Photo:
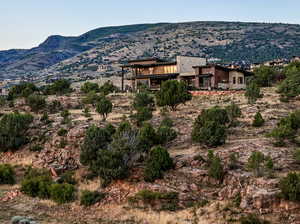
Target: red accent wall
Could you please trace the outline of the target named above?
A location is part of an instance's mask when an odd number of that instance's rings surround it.
[[[211,87],[216,88],[218,88],[218,84],[224,80],[229,81],[229,72],[223,69],[216,66],[212,66],[210,67],[206,67],[199,69],[199,74],[212,74],[213,76],[211,78]]]
[[[229,82],[229,73],[228,71],[224,71],[223,69],[216,68],[215,75],[214,74],[215,78],[215,83],[214,87],[217,88],[219,83],[223,81],[224,79],[227,82]]]

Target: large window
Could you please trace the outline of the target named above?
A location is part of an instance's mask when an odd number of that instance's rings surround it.
[[[236,84],[236,77],[233,77],[233,84]]]
[[[238,84],[243,84],[244,82],[243,77],[238,77]]]

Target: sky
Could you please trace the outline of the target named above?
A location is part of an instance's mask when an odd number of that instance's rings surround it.
[[[31,48],[38,45],[51,35],[55,35],[74,36],[82,34],[92,29],[107,26],[147,23],[168,22],[211,21],[231,21],[254,22],[275,22],[300,24],[300,0],[193,0],[153,0],[149,1],[137,0],[32,0],[0,0],[0,50],[12,49]]]

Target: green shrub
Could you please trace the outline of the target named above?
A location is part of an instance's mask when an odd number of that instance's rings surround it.
[[[179,82],[175,80],[170,80],[162,83],[160,90],[157,92],[156,97],[157,102],[158,106],[166,106],[170,107],[172,111],[176,110],[176,109],[178,105],[186,102],[192,99],[192,96],[188,90],[187,85],[183,82]]]
[[[59,129],[57,133],[59,137],[60,136],[64,136],[67,135],[68,131],[66,129],[62,128],[60,129]]]
[[[132,115],[132,117],[136,122],[138,126],[141,126],[145,120],[146,121],[151,120],[153,115],[152,114],[152,110],[146,107],[140,107],[136,112],[136,113]]]
[[[257,176],[264,176],[262,175],[266,172],[270,172],[269,173],[273,170],[273,166],[274,166],[272,158],[268,156],[266,156],[262,153],[258,151],[254,151],[248,159],[247,168],[254,172],[254,175]]]
[[[63,119],[61,123],[62,124],[66,124],[70,123],[71,119],[70,121],[70,115],[71,115],[69,111],[70,110],[63,110],[60,114]]]
[[[26,98],[26,102],[33,112],[38,112],[46,107],[46,102],[45,97],[40,95],[39,95],[34,94],[30,95]]]
[[[300,174],[298,173],[293,172],[291,173],[290,173],[285,177],[280,180],[280,182],[279,186],[282,194],[285,199],[295,201],[300,201]]]
[[[100,150],[98,154],[97,159],[92,167],[92,171],[98,174],[104,182],[104,186],[111,182],[112,180],[125,178],[128,174],[128,170],[134,165],[136,161],[139,161],[144,149],[141,146],[138,130],[126,125],[126,122],[123,122],[124,126],[119,127],[117,131],[114,135],[112,141],[105,150]]]
[[[225,174],[222,163],[221,164],[221,159],[217,156],[213,156],[212,161],[211,159],[211,164],[209,166],[208,175],[213,178],[217,180],[222,181]]]
[[[241,193],[239,193],[234,197],[233,201],[233,205],[238,208],[238,206],[239,208],[242,200]]]
[[[225,126],[229,121],[229,119],[226,110],[219,108],[218,106],[205,110],[202,111],[201,115],[198,116],[195,121],[193,126],[192,135],[192,140],[196,142],[204,144],[208,146],[213,147],[224,144],[226,140],[226,126]]]
[[[163,177],[163,172],[173,168],[173,161],[168,152],[166,149],[158,146],[158,147],[153,148],[150,152],[149,158],[147,159],[146,166],[144,172],[144,177],[146,181],[151,182],[152,182]]]
[[[92,117],[91,116],[89,108],[86,107],[83,111],[85,117],[90,118],[88,117]]]
[[[254,119],[252,125],[252,126],[256,127],[260,127],[263,126],[264,122],[265,124],[265,121],[262,116],[260,112],[257,112],[254,117]]]
[[[113,125],[109,123],[109,124],[106,125],[104,129],[108,132],[110,136],[112,136],[116,133],[116,129]]]
[[[233,124],[236,118],[241,117],[242,113],[241,114],[241,110],[238,105],[233,102],[230,105],[226,106],[225,111],[226,109],[227,114],[230,124]]]
[[[148,201],[160,199],[177,199],[178,197],[178,193],[176,192],[167,192],[165,193],[155,192],[148,190],[140,190],[135,196],[135,197],[140,199],[144,201]]]
[[[238,153],[234,152],[230,154],[229,159],[229,169],[237,169],[238,167]]]
[[[172,119],[168,117],[163,117],[165,118],[161,121],[160,126],[162,126],[173,127],[174,125],[173,120]]]
[[[120,136],[122,134],[127,131],[131,131],[133,128],[130,122],[127,120],[126,119],[124,116],[123,119],[121,123],[119,125],[117,129],[115,134],[116,136]]]
[[[115,87],[111,81],[108,81],[104,83],[100,88],[100,92],[104,94],[105,95],[107,95],[114,92],[118,91],[118,88],[116,86]]]
[[[64,110],[60,113],[61,117],[64,117],[62,118],[66,119],[70,116],[70,112],[68,110]]]
[[[72,185],[76,185],[77,183],[77,182],[74,177],[74,172],[70,171],[68,171],[64,173],[59,177],[60,178],[56,181],[61,184],[63,183],[67,183]]]
[[[159,192],[155,192],[148,190],[142,190],[135,195],[136,196],[130,197],[128,198],[130,204],[135,204],[135,203],[139,204],[139,201],[142,201],[145,205],[149,205],[155,209],[160,210],[175,211],[179,209],[178,201],[179,203],[178,193],[176,192],[165,192],[163,193]],[[153,206],[156,205],[155,207]]]
[[[7,104],[7,101],[5,97],[4,96],[0,96],[0,106],[3,107]]]
[[[93,106],[97,105],[95,104],[100,101],[101,97],[101,96],[94,91],[89,91],[91,92],[88,92],[86,96],[82,99],[82,103],[85,104],[92,104]]]
[[[175,130],[168,126],[162,125],[164,126],[160,126],[157,130],[157,135],[158,143],[163,145],[177,138],[177,132]]]
[[[254,70],[255,77],[255,81],[259,86],[264,87],[269,87],[275,82],[276,72],[274,68],[270,66],[264,66],[264,65],[259,67]]]
[[[0,164],[0,184],[9,184],[11,185],[15,183],[15,174],[14,170],[12,166],[8,164]]]
[[[82,147],[80,159],[83,165],[88,165],[91,171],[102,179],[102,186],[108,185],[112,180],[125,178],[128,174],[128,170],[132,167],[137,160],[139,160],[143,150],[140,143],[139,134],[137,130],[131,127],[130,123],[123,121],[116,131],[112,127],[98,128],[94,126],[88,129]],[[111,134],[115,132],[112,139]]]
[[[145,107],[151,109],[154,107],[154,100],[152,96],[149,93],[145,92],[141,92],[136,94],[133,103],[133,108],[136,110],[140,109],[138,108],[143,108]]]
[[[71,87],[71,82],[65,79],[61,79],[56,81],[53,84],[45,86],[44,91],[43,89],[44,94],[49,95],[57,94],[60,95],[66,94],[71,92],[73,90],[69,87]]]
[[[204,144],[210,147],[214,147],[225,144],[226,139],[226,127],[214,121],[209,121],[204,123],[203,126],[200,126],[197,120],[196,120],[193,127],[192,136],[193,141]]]
[[[81,87],[81,92],[86,93],[88,93],[92,91],[97,92],[99,92],[100,91],[99,86],[97,83],[85,82]]]
[[[245,216],[240,219],[240,223],[243,224],[270,224],[270,222],[267,222],[269,221],[259,219],[256,215],[252,214],[248,214],[250,215]]]
[[[57,147],[61,148],[65,148],[68,144],[68,140],[67,142],[66,138],[61,138],[60,143],[59,141],[59,146]]]
[[[213,150],[208,150],[207,157],[207,163],[208,167],[211,165],[214,158],[214,154]]]
[[[87,207],[95,204],[101,201],[105,196],[105,194],[97,191],[90,192],[92,191],[82,191],[82,193],[80,199],[80,204]]]
[[[90,169],[95,173],[103,180],[102,185],[104,187],[108,185],[112,180],[119,179],[124,179],[128,174],[128,165],[124,159],[125,159],[126,155],[124,152],[115,150],[114,150],[103,149],[98,152],[97,159],[91,164]]]
[[[292,63],[284,69],[284,72],[286,76],[286,79],[279,84],[278,89],[278,93],[280,93],[282,97],[288,100],[297,96],[300,95],[300,71],[299,62],[294,62]]]
[[[29,128],[29,126],[33,120],[33,116],[29,114],[11,113],[10,114],[6,114],[1,118],[0,123],[0,151],[16,150],[18,149],[27,142],[27,132]]]
[[[75,191],[75,186],[65,182],[70,182],[74,181],[70,179],[70,176],[64,178],[59,180],[62,181],[62,184],[54,183],[50,175],[49,171],[36,169],[30,167],[25,171],[25,176],[21,184],[21,191],[26,194],[32,197],[38,197],[44,199],[48,199],[50,198],[58,203],[63,203],[68,202],[74,199]]]
[[[295,150],[294,154],[294,158],[296,161],[296,162],[300,164],[300,148],[299,148]]]
[[[230,122],[228,115],[226,110],[221,108],[217,106],[213,107],[212,108],[203,110],[200,116],[198,116],[197,120],[200,125],[202,125],[207,122],[210,121],[214,121],[222,125],[224,125]]]
[[[50,188],[50,191],[51,199],[56,202],[60,204],[61,204],[73,201],[75,198],[75,188],[74,186],[70,184],[65,183],[63,184],[52,184]]]
[[[52,180],[49,174],[45,174],[37,173],[36,177],[32,174],[25,177],[21,184],[21,191],[26,194],[32,197],[37,197],[41,198],[46,199],[50,197],[50,187],[52,183]]]
[[[157,144],[158,137],[157,137],[155,129],[153,128],[151,124],[147,123],[144,123],[143,127],[140,128],[139,133],[139,138],[141,146],[145,151],[149,150],[152,147]]]
[[[49,118],[49,116],[47,112],[44,112],[40,119],[40,121],[44,123],[45,124],[50,124],[51,122]]]
[[[249,83],[246,88],[245,96],[248,100],[249,105],[250,104],[254,104],[257,100],[258,98],[262,98],[262,94],[260,92],[260,87],[253,81]]]
[[[105,97],[101,97],[98,102],[96,106],[96,111],[100,114],[102,115],[104,121],[105,121],[108,115],[108,114],[112,112],[112,108],[113,106],[110,100]]]
[[[108,132],[108,130],[101,128],[97,127],[93,125],[93,126],[89,127],[85,135],[84,141],[81,147],[80,162],[84,165],[91,165],[91,163],[97,159],[97,157],[98,151],[102,149],[106,149],[108,145],[108,143],[110,143],[112,139],[111,133]]]
[[[284,145],[284,140],[288,139],[289,140],[294,140],[296,134],[298,129],[300,128],[300,110],[298,110],[290,114],[289,115],[289,116],[283,118],[278,122],[277,127],[274,128],[269,135],[269,136],[274,138],[276,140],[275,145],[281,146]]]
[[[14,98],[21,97],[27,97],[35,92],[39,91],[38,90],[38,88],[32,83],[22,83],[18,85],[16,85],[14,86],[9,89],[8,98],[8,100],[13,100]]]
[[[48,109],[50,113],[56,113],[62,110],[63,108],[60,102],[61,101],[55,100],[51,102],[48,104]]]

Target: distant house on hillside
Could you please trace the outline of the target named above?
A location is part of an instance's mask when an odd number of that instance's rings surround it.
[[[287,59],[275,59],[275,60],[264,62],[264,65],[267,66],[276,66],[280,67],[288,65],[290,61]]]
[[[291,60],[291,62],[300,62],[300,56],[293,56]]]
[[[239,69],[233,68],[229,68],[217,65],[207,65],[205,66],[194,66],[195,72],[195,81],[194,85],[196,88],[208,90],[215,89],[245,89],[248,78],[252,76],[254,74],[253,73]]]
[[[174,80],[174,79],[187,81],[191,85],[193,84],[192,77],[194,77],[194,71],[193,66],[200,65],[206,65],[206,58],[183,56],[177,56],[176,61],[172,62],[168,62],[157,58],[153,58],[137,60],[128,61],[128,63],[122,66],[122,70],[126,69],[130,69],[131,71],[132,89],[134,90],[141,84],[145,85],[151,89],[156,90],[160,88],[162,82],[168,80]]]

